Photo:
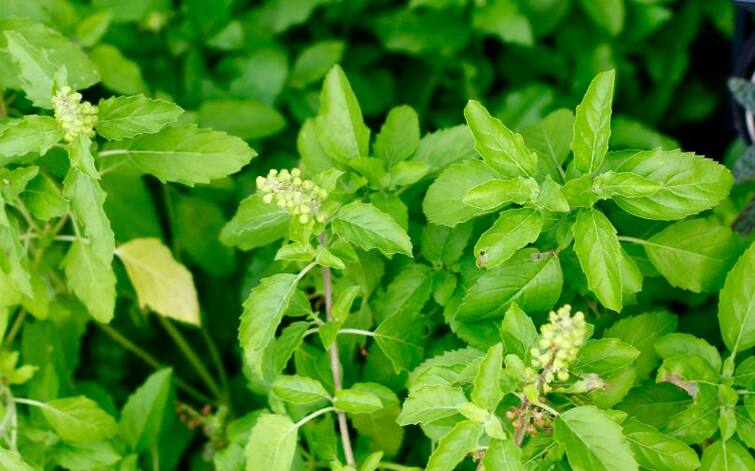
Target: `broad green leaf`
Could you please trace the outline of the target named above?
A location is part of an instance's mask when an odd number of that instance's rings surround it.
[[[655,341],[654,346],[656,353],[663,359],[665,359],[680,355],[692,355],[697,356],[705,360],[715,372],[720,372],[722,363],[721,356],[716,348],[709,344],[706,340],[699,338],[687,333],[672,333],[661,337]]]
[[[364,124],[360,107],[348,81],[340,66],[335,65],[329,71],[324,81],[320,101],[320,110],[315,122],[315,126],[318,139],[324,151],[331,157],[339,161],[344,162],[350,159],[368,155],[370,132],[369,128]]]
[[[502,368],[503,370],[503,345],[499,343],[489,349],[486,355],[479,364],[473,383],[473,387],[471,395],[472,402],[478,406],[490,412],[494,412],[499,403],[503,397],[503,392],[500,387]]]
[[[603,470],[607,471],[632,470],[637,470],[638,466],[619,425],[605,412],[593,406],[578,406],[564,412],[556,418],[554,429],[554,438],[565,448],[569,463],[575,471],[592,471]]]
[[[712,471],[716,470],[737,471],[747,471],[755,469],[755,461],[749,451],[743,447],[740,443],[735,440],[729,440],[725,441],[719,440],[704,449],[701,464],[701,471]]]
[[[460,161],[479,158],[474,148],[474,142],[472,134],[466,125],[460,125],[426,134],[421,140],[418,148],[410,160],[425,162],[429,168],[428,175],[436,175],[449,166]]]
[[[673,285],[695,292],[705,291],[709,292],[718,290],[723,284],[726,274],[733,264],[740,252],[741,244],[729,228],[711,222],[705,219],[693,219],[678,222],[657,233],[642,244],[653,266]]]
[[[294,63],[288,80],[290,85],[297,88],[301,88],[319,80],[326,74],[331,67],[340,62],[345,46],[344,41],[328,40],[324,40],[308,46],[299,54]]]
[[[662,433],[653,427],[635,419],[628,419],[622,425],[625,437],[636,459],[641,466],[648,469],[661,469],[671,471],[691,471],[697,469],[700,465],[697,453],[683,442]]]
[[[504,42],[516,43],[531,47],[533,43],[533,35],[531,23],[528,17],[517,2],[512,0],[493,0],[495,1],[478,4],[473,12],[472,25],[480,31],[497,36]]]
[[[587,278],[588,286],[602,304],[609,309],[619,312],[622,307],[622,300],[623,280],[621,267],[622,253],[615,229],[610,222],[601,212],[593,209],[579,211],[573,228],[574,238],[574,249],[579,259],[580,265]]]
[[[131,450],[137,453],[148,450],[157,444],[162,433],[167,427],[168,413],[172,413],[172,369],[164,368],[150,375],[144,383],[130,395],[121,412],[121,419],[119,423],[119,435],[128,445]]]
[[[616,173],[618,172],[608,171],[597,176],[593,181],[592,190],[600,199],[608,199],[614,196],[619,196],[627,198],[634,198],[651,196],[659,191],[661,187],[658,183],[654,182],[634,173],[626,172]]]
[[[474,136],[475,142],[475,147],[489,166],[505,177],[514,177],[519,176],[530,177],[535,175],[537,170],[537,155],[525,146],[523,137],[507,128],[500,120],[493,118],[481,104],[474,100],[470,100],[463,111],[466,121]]]
[[[183,111],[179,106],[164,100],[147,98],[143,94],[133,96],[121,96],[100,100],[98,104],[98,120],[96,124],[96,130],[99,135],[109,140],[120,140],[134,137],[141,134],[156,133],[169,124],[174,123],[181,115]]]
[[[280,273],[264,279],[250,293],[244,304],[244,308],[239,329],[239,340],[244,353],[244,359],[247,365],[258,375],[262,375],[262,365],[261,360],[265,349],[273,339],[275,333],[296,289],[298,279],[296,275],[284,273]]]
[[[266,470],[273,471],[289,471],[293,461],[297,443],[297,426],[286,416],[275,414],[262,414],[253,428],[248,442],[245,449],[246,463],[246,471]]]
[[[194,325],[200,325],[199,307],[196,290],[191,272],[174,259],[170,251],[158,238],[143,238],[132,240],[118,247],[116,253],[123,263],[137,294],[140,308],[148,308],[163,316]]]
[[[41,24],[28,22],[15,24],[13,28],[5,31],[6,47],[13,59],[18,70],[7,71],[20,77],[23,89],[29,99],[37,106],[50,109],[54,76],[63,68],[66,68],[68,85],[77,90],[87,88],[99,81],[99,75],[93,63],[78,46],[56,31]]]
[[[639,356],[640,351],[631,345],[618,339],[610,338],[588,340],[580,349],[577,357],[574,362],[570,365],[570,370],[580,373],[595,373],[603,377],[632,363]]]
[[[224,99],[222,100],[211,100],[203,102],[198,112],[198,122],[201,127],[211,128],[218,131],[226,132],[231,135],[246,139],[260,139],[277,133],[286,127],[286,118],[273,107],[251,100],[236,100]]]
[[[583,173],[591,174],[600,168],[608,150],[611,128],[610,122],[614,89],[615,71],[609,70],[596,75],[589,87],[581,103],[576,109],[574,125],[574,134],[571,146],[574,156],[574,163],[577,170]]]
[[[718,371],[714,370],[706,360],[700,357],[689,354],[683,354],[664,359],[657,373],[656,382],[668,382],[685,390],[691,397],[696,398],[700,392],[700,384],[716,383],[719,379]]]
[[[225,177],[238,171],[248,163],[257,153],[239,138],[208,129],[197,128],[192,125],[183,125],[164,129],[158,133],[142,135],[123,143],[124,149],[115,149],[110,152],[127,155],[139,170],[154,175],[162,181],[183,183],[191,186],[197,183],[208,183],[212,180]]]
[[[718,316],[722,336],[725,344],[733,352],[740,352],[755,346],[755,242],[739,259],[727,276],[719,297]]]
[[[68,210],[68,202],[63,198],[57,185],[51,178],[44,174],[39,174],[27,185],[23,195],[24,203],[31,214],[36,218],[45,221],[63,216]]]
[[[123,458],[115,449],[111,442],[105,441],[80,444],[73,443],[60,445],[55,452],[55,461],[64,468],[73,471],[86,471],[94,469],[99,469],[115,464]]]
[[[538,333],[532,320],[516,303],[512,303],[505,314],[501,326],[501,336],[506,353],[513,354],[523,358],[535,343],[538,337]]]
[[[446,226],[441,226],[433,224],[429,224],[423,227],[420,246],[420,251],[423,256],[434,264],[440,265],[451,266],[459,260],[471,236],[474,227],[472,223],[459,225],[452,229]]]
[[[396,421],[403,426],[413,424],[425,424],[456,415],[458,407],[468,401],[460,387],[454,386],[434,385],[412,389],[407,399],[403,404],[401,413]]]
[[[98,11],[88,16],[81,20],[76,29],[76,37],[79,44],[85,47],[91,47],[98,43],[101,38],[107,31],[112,19],[112,13],[108,11]]]
[[[116,434],[118,429],[115,420],[98,406],[95,402],[84,396],[76,396],[67,398],[51,400],[42,409],[44,417],[56,433],[65,441],[85,443],[107,439]]]
[[[416,150],[420,142],[420,133],[418,116],[412,108],[405,105],[393,108],[388,114],[386,120],[376,138],[374,146],[375,156],[385,161],[390,165],[394,165],[410,157]]]
[[[613,36],[619,35],[624,28],[625,13],[624,4],[625,0],[601,0],[597,1],[589,0],[580,0],[580,4],[585,12],[595,23]]]
[[[522,461],[522,453],[520,448],[515,445],[511,438],[506,440],[491,440],[482,462],[484,471],[525,471]]]
[[[115,289],[116,279],[111,267],[95,254],[90,244],[77,239],[71,246],[62,263],[66,276],[66,282],[69,287],[83,303],[93,318],[99,322],[108,323],[113,319],[116,297]]]
[[[513,301],[526,311],[546,311],[554,306],[560,296],[563,281],[561,267],[558,257],[551,254],[540,254],[533,249],[524,249],[500,266],[484,272],[467,291],[456,312],[456,319],[469,321],[496,318],[500,318]]]
[[[654,384],[645,382],[642,387],[632,389],[628,394],[615,408],[627,412],[629,416],[637,419],[656,428],[661,429],[665,427],[669,418],[685,411],[692,402],[690,396],[679,388],[667,383]]]
[[[95,164],[95,161],[91,151],[92,141],[88,136],[78,135],[66,146],[71,166],[87,176],[94,179],[99,180],[100,176]]]
[[[376,412],[384,407],[379,397],[369,391],[356,389],[344,389],[336,391],[334,405],[338,410],[352,414],[362,414]]]
[[[494,268],[508,260],[520,249],[537,240],[542,230],[544,219],[540,211],[529,208],[520,208],[502,211],[495,223],[483,234],[475,245],[474,250],[477,265],[482,268]]]
[[[550,175],[547,175],[541,185],[539,194],[535,203],[536,207],[543,208],[548,211],[559,212],[569,212],[570,208],[569,203],[562,191],[562,187],[551,178]]]
[[[349,242],[354,244],[365,250],[378,249],[386,255],[400,253],[412,257],[412,245],[408,235],[390,216],[370,204],[355,201],[340,208],[333,220],[332,225],[334,232]]]
[[[28,464],[20,454],[0,447],[0,466],[9,471],[37,471],[39,468]]]
[[[727,196],[733,183],[733,178],[729,170],[712,160],[690,153],[683,153],[678,150],[668,151],[658,149],[650,151],[628,152],[610,156],[607,162],[609,168],[617,172],[629,172],[637,174],[660,185],[660,190],[651,196],[636,198],[629,198],[614,196],[613,200],[624,210],[639,217],[658,220],[675,220],[701,212],[716,205]]]
[[[415,161],[401,161],[389,169],[390,181],[390,185],[393,187],[412,185],[420,180],[428,173],[429,167],[426,163]]]
[[[543,175],[547,174],[560,183],[563,179],[563,165],[570,152],[570,145],[573,136],[574,114],[571,110],[559,109],[549,114],[539,122],[524,130],[522,134],[528,148],[534,150],[538,155],[538,174]]]
[[[288,212],[274,204],[265,203],[260,194],[253,194],[241,201],[235,215],[223,228],[220,235],[220,241],[224,244],[246,250],[267,245],[285,236],[290,220],[290,216]]]
[[[395,373],[404,370],[410,370],[422,360],[425,331],[425,318],[419,313],[403,313],[399,312],[391,315],[381,322],[373,333],[375,340],[379,347],[392,363]]]
[[[611,338],[617,338],[632,345],[640,351],[640,355],[636,359],[638,377],[645,378],[657,365],[659,359],[654,348],[655,341],[662,336],[675,331],[677,326],[677,317],[667,312],[658,311],[646,313],[620,319],[605,331],[604,337]]]
[[[420,312],[431,296],[433,286],[432,271],[428,266],[421,264],[413,264],[406,267],[391,281],[377,308],[378,319],[383,319],[396,314],[403,314],[411,316],[415,313]]]
[[[473,187],[468,190],[464,196],[463,201],[466,204],[484,211],[496,209],[509,203],[524,204],[532,200],[539,190],[537,182],[531,178],[516,177],[509,179],[494,179]]]
[[[63,195],[70,203],[72,211],[79,226],[83,226],[83,233],[89,241],[95,254],[108,265],[112,260],[114,249],[114,235],[108,217],[103,208],[106,195],[98,181],[71,167],[63,183]]]
[[[715,387],[702,384],[697,398],[687,407],[670,415],[665,415],[661,424],[653,424],[663,432],[688,444],[699,443],[711,437],[717,431],[719,414],[720,410]],[[683,394],[688,395],[688,393],[675,386],[670,386],[679,390]]]
[[[423,201],[423,210],[430,223],[453,227],[474,217],[488,212],[464,202],[465,195],[472,189],[488,181],[498,178],[497,173],[482,161],[476,160],[468,160],[450,166],[438,176],[429,188]]]
[[[315,379],[307,377],[295,375],[280,375],[272,385],[272,389],[273,393],[283,400],[287,402],[298,404],[306,404],[326,399],[330,396],[319,381]]]
[[[58,122],[51,116],[28,115],[16,120],[11,121],[4,127],[0,128],[0,165],[5,158],[25,155],[29,153],[38,153],[42,155],[62,139],[65,132]]]
[[[34,295],[29,272],[24,265],[25,255],[25,251],[17,232],[16,225],[8,217],[2,203],[2,197],[0,197],[0,272],[4,273],[14,289],[12,291],[17,291],[26,296],[31,297]]]
[[[475,348],[468,347],[455,350],[450,350],[435,356],[424,361],[410,373],[406,383],[407,388],[411,391],[424,385],[427,378],[433,377],[435,372],[440,372],[445,373],[449,372],[457,375],[470,364],[472,364],[483,357],[485,353]]]
[[[479,439],[482,434],[482,428],[481,424],[469,421],[464,421],[457,424],[439,441],[437,446],[431,455],[425,469],[427,471],[453,471],[469,452],[475,451]]]

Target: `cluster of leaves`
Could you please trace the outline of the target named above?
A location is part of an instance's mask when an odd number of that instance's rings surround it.
[[[676,142],[649,127],[662,118],[671,123],[699,119],[715,108],[715,95],[688,74],[688,49],[706,17],[724,32],[729,28],[728,2],[449,0],[400,2],[269,0],[251,8],[228,0],[190,0],[174,11],[167,1],[0,0],[0,107],[0,467],[16,470],[41,469],[397,470],[508,469],[752,469],[755,443],[755,359],[755,245],[729,229],[743,201],[730,196],[734,179],[726,166],[677,148]],[[386,115],[374,137],[366,122]],[[422,135],[421,123],[448,127]],[[613,101],[626,104],[622,116],[613,116]]]

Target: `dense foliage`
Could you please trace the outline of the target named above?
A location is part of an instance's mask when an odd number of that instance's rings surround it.
[[[712,114],[725,90],[695,72],[692,48],[699,31],[713,26],[727,36],[733,21],[727,1],[439,0],[385,1],[269,0],[250,7],[230,0],[134,1],[0,0],[0,468],[9,469],[411,470],[518,470],[522,469],[631,470],[754,470],[755,426],[755,237],[734,223],[754,192],[747,166],[683,151],[667,133]]]

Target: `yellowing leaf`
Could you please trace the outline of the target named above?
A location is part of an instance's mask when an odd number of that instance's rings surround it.
[[[184,322],[196,325],[200,324],[199,309],[196,291],[191,273],[181,264],[175,260],[167,247],[163,245],[161,241],[155,238],[143,238],[131,240],[117,248],[116,253],[123,263],[137,294],[140,307],[148,307],[161,315]]]

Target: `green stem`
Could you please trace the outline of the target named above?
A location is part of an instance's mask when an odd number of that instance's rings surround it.
[[[336,411],[335,407],[330,406],[325,408],[318,410],[306,416],[294,424],[297,429],[301,427],[310,421],[317,417],[326,413]]]
[[[620,241],[632,243],[642,245],[655,245],[643,239],[642,239],[626,236],[619,236],[616,238]]]
[[[231,406],[231,391],[227,373],[220,354],[214,341],[204,326],[202,326],[200,330],[213,362],[216,372],[219,376],[222,388],[223,400],[230,409]]]
[[[124,149],[112,149],[114,150],[109,150],[98,152],[97,157],[105,157],[117,155],[123,155],[128,154],[128,150]]]
[[[3,341],[3,347],[9,347],[20,330],[27,315],[27,311],[22,307],[18,308],[18,313],[12,325],[10,330],[7,335]]]
[[[112,339],[122,347],[139,358],[150,366],[155,369],[160,369],[164,366],[160,362],[109,325],[107,324],[96,323],[97,326]],[[213,403],[211,399],[193,387],[188,383],[174,375],[176,386],[197,401],[203,403]]]
[[[177,328],[164,316],[157,315],[158,319],[180,350],[202,379],[207,387],[216,398],[222,402],[222,394],[215,380],[183,336]]]
[[[338,330],[338,334],[349,334],[366,336],[375,337],[375,333],[371,331],[359,329],[345,328],[344,329],[340,329]]]

